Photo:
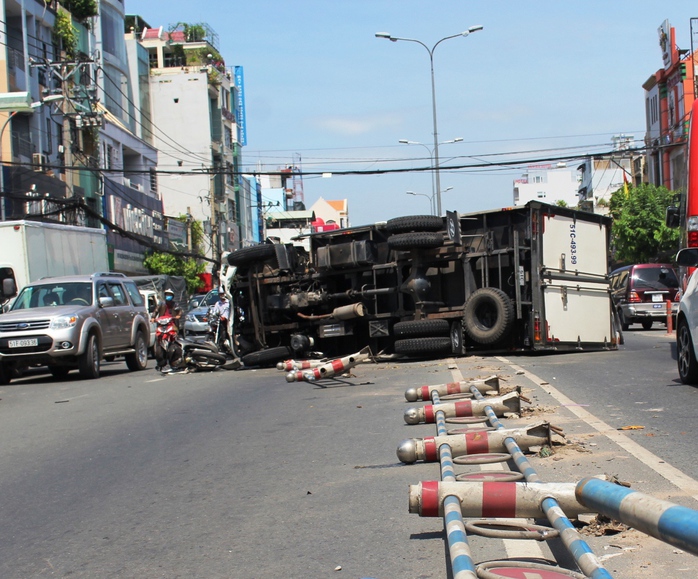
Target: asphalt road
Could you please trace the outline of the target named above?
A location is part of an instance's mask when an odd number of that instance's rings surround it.
[[[663,499],[681,495],[665,479],[622,451],[555,402],[545,389],[511,367],[525,367],[616,428],[631,423],[644,423],[647,429],[626,434],[694,477],[694,465],[686,463],[692,440],[689,421],[695,389],[678,386],[670,340],[657,331],[629,333],[625,347],[617,352],[511,358],[508,363],[496,358],[460,358],[455,365],[446,361],[362,365],[344,382],[327,384],[286,383],[282,373],[272,369],[161,376],[152,371],[129,373],[121,361],[106,365],[101,380],[83,381],[74,376],[62,383],[44,375],[29,376],[0,389],[0,578],[66,577],[200,578],[448,578],[449,568],[442,521],[408,514],[407,485],[440,478],[435,464],[402,465],[394,453],[403,438],[435,435],[434,425],[407,426],[403,419],[406,387],[452,381],[457,371],[467,378],[497,373],[509,387],[520,384],[539,410],[521,418],[528,422],[546,418],[563,426],[572,445],[552,459],[535,463],[546,480],[573,481],[587,475],[612,471],[642,490],[662,490]],[[632,531],[621,538],[590,538],[595,552],[612,558],[614,577],[698,576],[694,558]],[[502,541],[475,537],[471,543],[479,561],[510,556],[514,551]],[[556,548],[544,546],[543,557],[564,559]]]
[[[698,463],[695,459],[696,423],[696,411],[698,407],[698,388],[681,384],[677,372],[675,334],[667,335],[666,326],[657,326],[649,331],[631,329],[624,333],[626,343],[616,351],[556,356],[518,357],[512,361],[543,378],[612,427],[642,426],[642,429],[628,431],[628,435],[652,452],[664,458],[693,478],[698,480]]]

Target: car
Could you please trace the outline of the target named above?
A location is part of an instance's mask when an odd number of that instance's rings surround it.
[[[197,340],[204,340],[209,330],[208,315],[208,309],[218,301],[218,289],[213,289],[208,292],[199,303],[199,306],[189,311],[185,316],[184,329],[184,336],[190,339]]]
[[[667,323],[667,301],[671,301],[671,308],[672,316],[676,316],[678,310],[679,294],[679,282],[675,271],[670,264],[647,263],[624,266],[613,271],[610,275],[610,286],[612,298],[620,319],[621,326],[623,331],[627,330],[631,324],[641,324],[645,330],[650,330],[654,322]]]
[[[96,273],[89,275],[43,278],[24,287],[14,301],[9,311],[0,316],[0,384],[8,384],[11,378],[30,366],[46,366],[55,378],[64,379],[72,369],[77,369],[82,378],[93,379],[100,377],[101,360],[123,355],[130,371],[144,370],[147,365],[150,328],[146,304],[135,283],[124,275],[116,273]]]
[[[202,300],[206,297],[207,293],[199,293],[191,296],[188,302],[187,307],[187,312],[188,312],[195,308],[199,307]]]
[[[681,296],[676,322],[676,333],[677,361],[679,377],[682,383],[692,385],[698,385],[698,351],[696,347],[698,343],[698,277],[695,272],[698,265],[698,248],[686,248],[680,250],[675,258],[680,269],[687,268],[687,272],[693,271],[688,280]]]

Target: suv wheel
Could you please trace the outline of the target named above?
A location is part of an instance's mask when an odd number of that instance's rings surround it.
[[[126,365],[130,371],[138,371],[143,370],[147,367],[148,351],[148,345],[146,342],[145,337],[142,331],[138,331],[134,346],[135,352],[125,356]]]
[[[95,379],[99,377],[100,373],[100,366],[99,343],[97,336],[93,333],[88,336],[87,346],[84,353],[78,358],[79,373],[82,378],[89,379]]]

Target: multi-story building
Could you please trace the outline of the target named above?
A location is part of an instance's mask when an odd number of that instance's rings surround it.
[[[675,30],[666,19],[658,29],[660,50],[662,55],[663,67],[650,76],[643,85],[645,92],[646,126],[645,144],[646,148],[646,181],[655,185],[662,185],[672,190],[685,190],[686,182],[686,153],[688,128],[691,107],[695,98],[695,80],[692,50],[678,48]]]
[[[245,188],[238,170],[240,163],[240,148],[244,143],[241,133],[245,126],[237,122],[241,111],[242,70],[227,68],[218,50],[218,35],[206,24],[180,24],[176,29],[152,28],[143,22],[143,28],[135,27],[132,33],[147,50],[150,68],[150,87],[154,142],[159,150],[158,171],[168,173],[159,180],[166,215],[175,216],[189,214],[208,225],[212,242],[207,254],[217,259],[223,251],[239,248],[242,240],[252,237],[251,221],[246,219],[253,196]]]
[[[578,195],[579,181],[577,171],[568,167],[564,162],[555,164],[542,164],[529,166],[524,174],[520,178],[515,180],[513,186],[513,200],[515,206],[525,205],[529,201],[534,200],[552,204],[562,202],[567,206],[572,207],[578,205]]]
[[[0,107],[11,113],[11,118],[5,117],[0,133],[1,157],[4,163],[0,188],[5,194],[0,217],[50,220],[102,228],[102,219],[107,221],[110,268],[127,273],[144,273],[143,258],[148,249],[164,246],[161,202],[150,169],[155,167],[157,154],[152,144],[147,142],[148,132],[136,122],[134,101],[140,100],[139,85],[132,82],[124,37],[123,1],[103,0],[97,4],[64,3],[72,7],[72,14],[57,0],[5,0],[1,27],[8,37],[7,48],[0,51],[0,90],[7,106],[0,102]],[[16,99],[24,93],[27,106],[12,110],[7,98]],[[146,77],[148,70],[147,53],[144,58]],[[137,50],[133,57],[135,67],[138,57]]]

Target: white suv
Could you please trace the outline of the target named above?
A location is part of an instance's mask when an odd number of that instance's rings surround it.
[[[7,313],[0,315],[0,385],[9,383],[14,373],[30,366],[46,365],[55,377],[64,378],[71,369],[77,368],[82,378],[99,378],[102,358],[124,355],[128,368],[133,371],[146,369],[150,334],[149,320],[144,301],[135,283],[122,274],[108,273],[97,273],[92,275],[50,278],[42,279],[23,288]]]

